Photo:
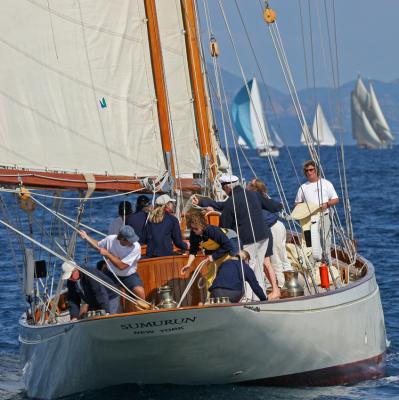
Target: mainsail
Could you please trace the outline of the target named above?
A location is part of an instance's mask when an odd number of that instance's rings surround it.
[[[320,104],[318,103],[315,116],[313,121],[312,130],[312,137],[314,145],[325,146],[333,146],[336,144],[336,140],[333,134],[325,117],[324,113]],[[308,144],[306,142],[304,133],[302,131],[301,140],[300,138],[302,144],[304,145]]]
[[[351,94],[352,133],[359,147],[370,148],[384,148],[391,147],[394,140],[394,137],[390,130],[379,104],[372,85],[370,83],[370,89],[368,92],[360,76],[358,78],[355,89]]]
[[[198,77],[191,79],[191,75],[202,71],[201,66],[193,65],[199,57],[190,37],[197,34],[195,23],[185,21],[190,13],[191,2],[186,2],[188,8],[184,12],[178,0],[156,0],[157,34],[151,36],[152,22],[148,4],[153,2],[118,0],[118,6],[106,0],[89,0],[83,4],[69,1],[44,3],[36,1],[3,0],[0,18],[0,52],[2,60],[8,60],[0,65],[0,156],[3,167],[21,170],[79,174],[89,173],[102,176],[133,177],[158,176],[174,167],[174,175],[179,178],[192,177],[203,172],[205,157],[210,159],[209,166],[216,158],[217,145],[213,138],[203,138],[210,133],[207,105],[202,105],[203,111],[198,111],[197,92],[206,90]],[[157,66],[164,73],[161,81],[156,74]],[[154,41],[159,43],[158,55]],[[169,143],[170,150],[165,144],[165,137]],[[165,92],[165,100],[159,94]],[[24,26],[23,31],[15,26]]]
[[[233,100],[232,105],[232,116],[235,128],[240,137],[241,137],[250,148],[255,149],[259,152],[269,151],[274,145],[268,133],[263,115],[263,109],[262,102],[256,78],[255,77],[242,87]],[[248,88],[250,92],[250,96],[248,93]]]

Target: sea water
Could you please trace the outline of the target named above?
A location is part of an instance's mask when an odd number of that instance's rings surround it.
[[[78,395],[69,398],[97,400],[101,399],[176,400],[202,399],[229,400],[264,400],[279,399],[283,400],[350,399],[399,399],[399,307],[398,303],[399,275],[399,146],[389,150],[360,150],[354,147],[345,147],[346,176],[351,202],[354,231],[360,253],[374,264],[381,293],[388,339],[387,364],[386,376],[382,379],[362,382],[355,385],[339,386],[323,388],[286,388],[252,387],[229,385],[192,387],[164,386],[148,386],[126,385]],[[26,399],[21,380],[18,350],[18,319],[23,310],[24,303],[11,255],[7,248],[7,232],[0,227],[0,243],[1,249],[0,272],[0,399]],[[280,157],[274,160],[288,201],[292,206],[299,184],[305,180],[301,173],[302,162],[308,158],[306,148],[281,149]],[[321,157],[326,177],[334,183],[338,195],[342,198],[340,181],[344,180],[344,175],[338,173],[337,160],[341,158],[340,150],[335,148],[322,148]],[[120,198],[116,197],[106,201],[96,202],[96,206],[89,210],[99,229],[105,231],[108,223],[115,215]],[[248,158],[257,175],[266,181],[270,189],[270,194],[277,200],[277,191],[273,181],[269,159],[259,159],[254,152],[248,152]],[[252,177],[250,168],[242,158],[241,167],[244,175],[248,180]],[[234,173],[240,174],[236,161]],[[342,215],[342,201],[338,208]],[[71,202],[69,207],[76,207],[76,203]],[[234,159],[234,150],[231,154]]]

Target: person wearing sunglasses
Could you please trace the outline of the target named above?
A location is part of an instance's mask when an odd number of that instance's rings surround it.
[[[325,245],[324,247],[328,260],[331,261],[330,252],[329,250],[331,246],[331,231],[330,208],[338,204],[339,200],[338,196],[332,183],[326,179],[320,177],[318,165],[312,160],[308,160],[303,165],[303,171],[308,181],[300,186],[294,204],[305,203],[312,206],[319,206],[319,208],[322,212],[323,221],[321,225],[323,229],[322,237]]]

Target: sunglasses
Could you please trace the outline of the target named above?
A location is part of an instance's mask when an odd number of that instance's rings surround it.
[[[314,168],[309,168],[304,170],[306,171],[304,172],[308,172],[313,171],[316,169]]]

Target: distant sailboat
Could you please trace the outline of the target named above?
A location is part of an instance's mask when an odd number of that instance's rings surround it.
[[[271,138],[264,119],[262,102],[256,78],[255,77],[245,86],[242,87],[235,97],[232,104],[232,116],[235,127],[239,136],[251,149],[256,149],[259,155],[263,157],[270,155],[276,157],[279,155],[279,150],[274,144]],[[248,94],[247,86],[250,92],[250,97]]]
[[[325,146],[333,146],[336,144],[336,140],[330,128],[320,104],[318,103],[315,116],[313,121],[312,130],[311,135],[312,133],[313,143],[314,145]],[[302,131],[301,139],[301,143],[304,145],[307,145],[304,134]]]
[[[242,148],[244,149],[248,149],[250,148],[244,139],[240,136],[239,136],[237,140],[237,144]]]
[[[271,126],[272,133],[274,138],[275,147],[279,149],[284,147],[284,143],[280,136],[279,136],[277,132],[273,126]]]
[[[360,77],[358,77],[355,89],[351,94],[352,135],[357,142],[358,147],[364,148],[375,149],[388,148],[392,147],[393,142],[395,139],[386,121],[379,104],[372,85],[370,83],[370,90],[368,91]]]

